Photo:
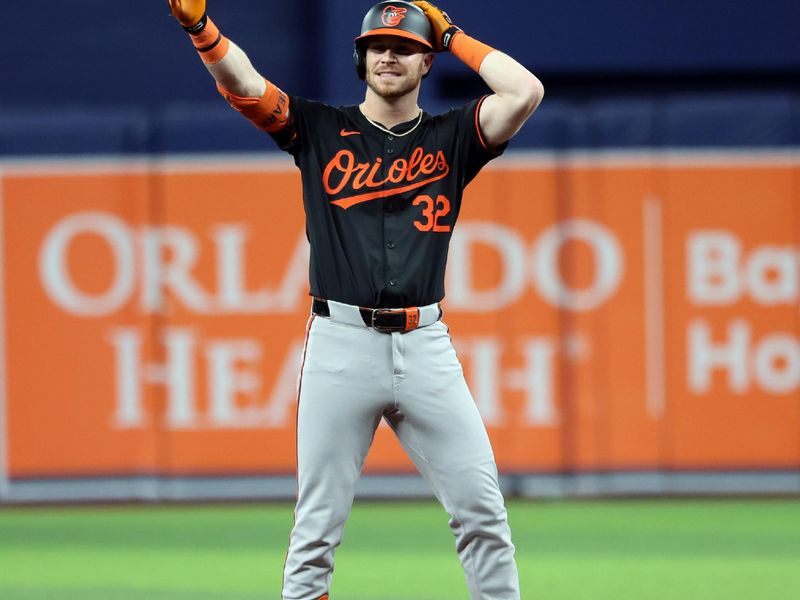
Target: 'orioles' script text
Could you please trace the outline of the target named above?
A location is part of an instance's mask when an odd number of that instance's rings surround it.
[[[348,188],[354,192],[366,191],[335,200],[331,203],[346,209],[356,204],[375,199],[400,194],[446,177],[451,169],[442,150],[435,153],[425,153],[421,147],[416,147],[408,158],[398,158],[387,167],[385,177],[381,178],[380,173],[383,159],[379,157],[373,162],[357,163],[353,151],[342,149],[330,160],[323,173],[323,182],[325,190],[329,195],[335,195]],[[383,189],[386,184],[404,184],[397,187]]]

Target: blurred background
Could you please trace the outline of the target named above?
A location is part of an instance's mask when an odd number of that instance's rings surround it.
[[[797,40],[800,5],[794,0],[515,2],[443,4],[463,30],[514,57],[540,77],[547,91],[542,106],[509,146],[468,188],[450,251],[445,312],[470,385],[494,442],[505,494],[524,498],[800,493],[800,45]],[[22,2],[4,2],[5,43],[0,115],[0,503],[133,500],[293,499],[294,495],[294,392],[308,310],[306,246],[298,175],[290,158],[227,106],[164,2]],[[211,3],[208,13],[265,76],[289,93],[337,104],[357,104],[364,96],[352,64],[352,42],[371,1],[283,2],[231,0]],[[431,496],[387,428],[380,428],[359,488],[361,498],[415,498]],[[421,106],[436,114],[487,92],[479,78],[451,55],[439,55],[423,87]]]

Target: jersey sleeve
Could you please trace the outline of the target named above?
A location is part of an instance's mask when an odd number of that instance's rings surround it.
[[[325,122],[336,122],[335,109],[325,104],[300,97],[289,95],[290,103],[289,122],[281,131],[270,134],[280,149],[290,154],[297,160],[300,154],[310,148],[314,135],[325,129]]]
[[[299,149],[300,139],[299,132],[302,126],[303,120],[303,99],[295,96],[289,95],[289,106],[290,106],[287,125],[277,132],[270,132],[269,134],[281,150],[285,151],[294,156]]]
[[[508,144],[507,142],[497,147],[489,147],[484,140],[479,123],[479,114],[480,108],[486,97],[486,95],[467,104],[459,110],[459,121],[457,146],[460,154],[459,159],[464,166],[465,184],[472,180],[477,174],[488,162],[502,154],[505,150]]]

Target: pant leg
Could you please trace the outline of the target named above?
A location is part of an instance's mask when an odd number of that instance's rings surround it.
[[[395,369],[397,373],[398,355],[402,364],[402,377],[395,377],[396,410],[389,419],[401,443],[451,517],[450,526],[456,537],[456,548],[464,571],[471,597],[475,600],[518,600],[520,596],[518,575],[504,501],[499,488],[497,470],[487,432],[464,379],[462,370],[444,324],[438,323],[403,336],[395,341]]]
[[[332,575],[334,551],[341,542],[345,523],[351,509],[357,480],[389,394],[391,377],[389,373],[390,349],[386,337],[371,330],[334,323],[325,318],[315,317],[309,330],[299,386],[297,427],[298,493],[295,516],[284,572],[283,600],[310,600],[319,598],[328,592]],[[387,382],[382,390],[380,381]]]

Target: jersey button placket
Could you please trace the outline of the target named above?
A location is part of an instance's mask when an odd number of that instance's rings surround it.
[[[388,250],[395,250],[396,244],[393,239],[393,231],[398,225],[393,218],[394,205],[391,199],[387,199],[385,202],[384,231],[385,245]],[[384,168],[388,169],[390,167],[395,150],[394,145],[390,143],[395,141],[395,136],[391,135],[387,135],[385,139],[384,148]],[[394,256],[386,255],[386,270],[388,287],[393,288],[398,285],[398,280],[392,267],[396,260],[396,255],[392,254]]]

